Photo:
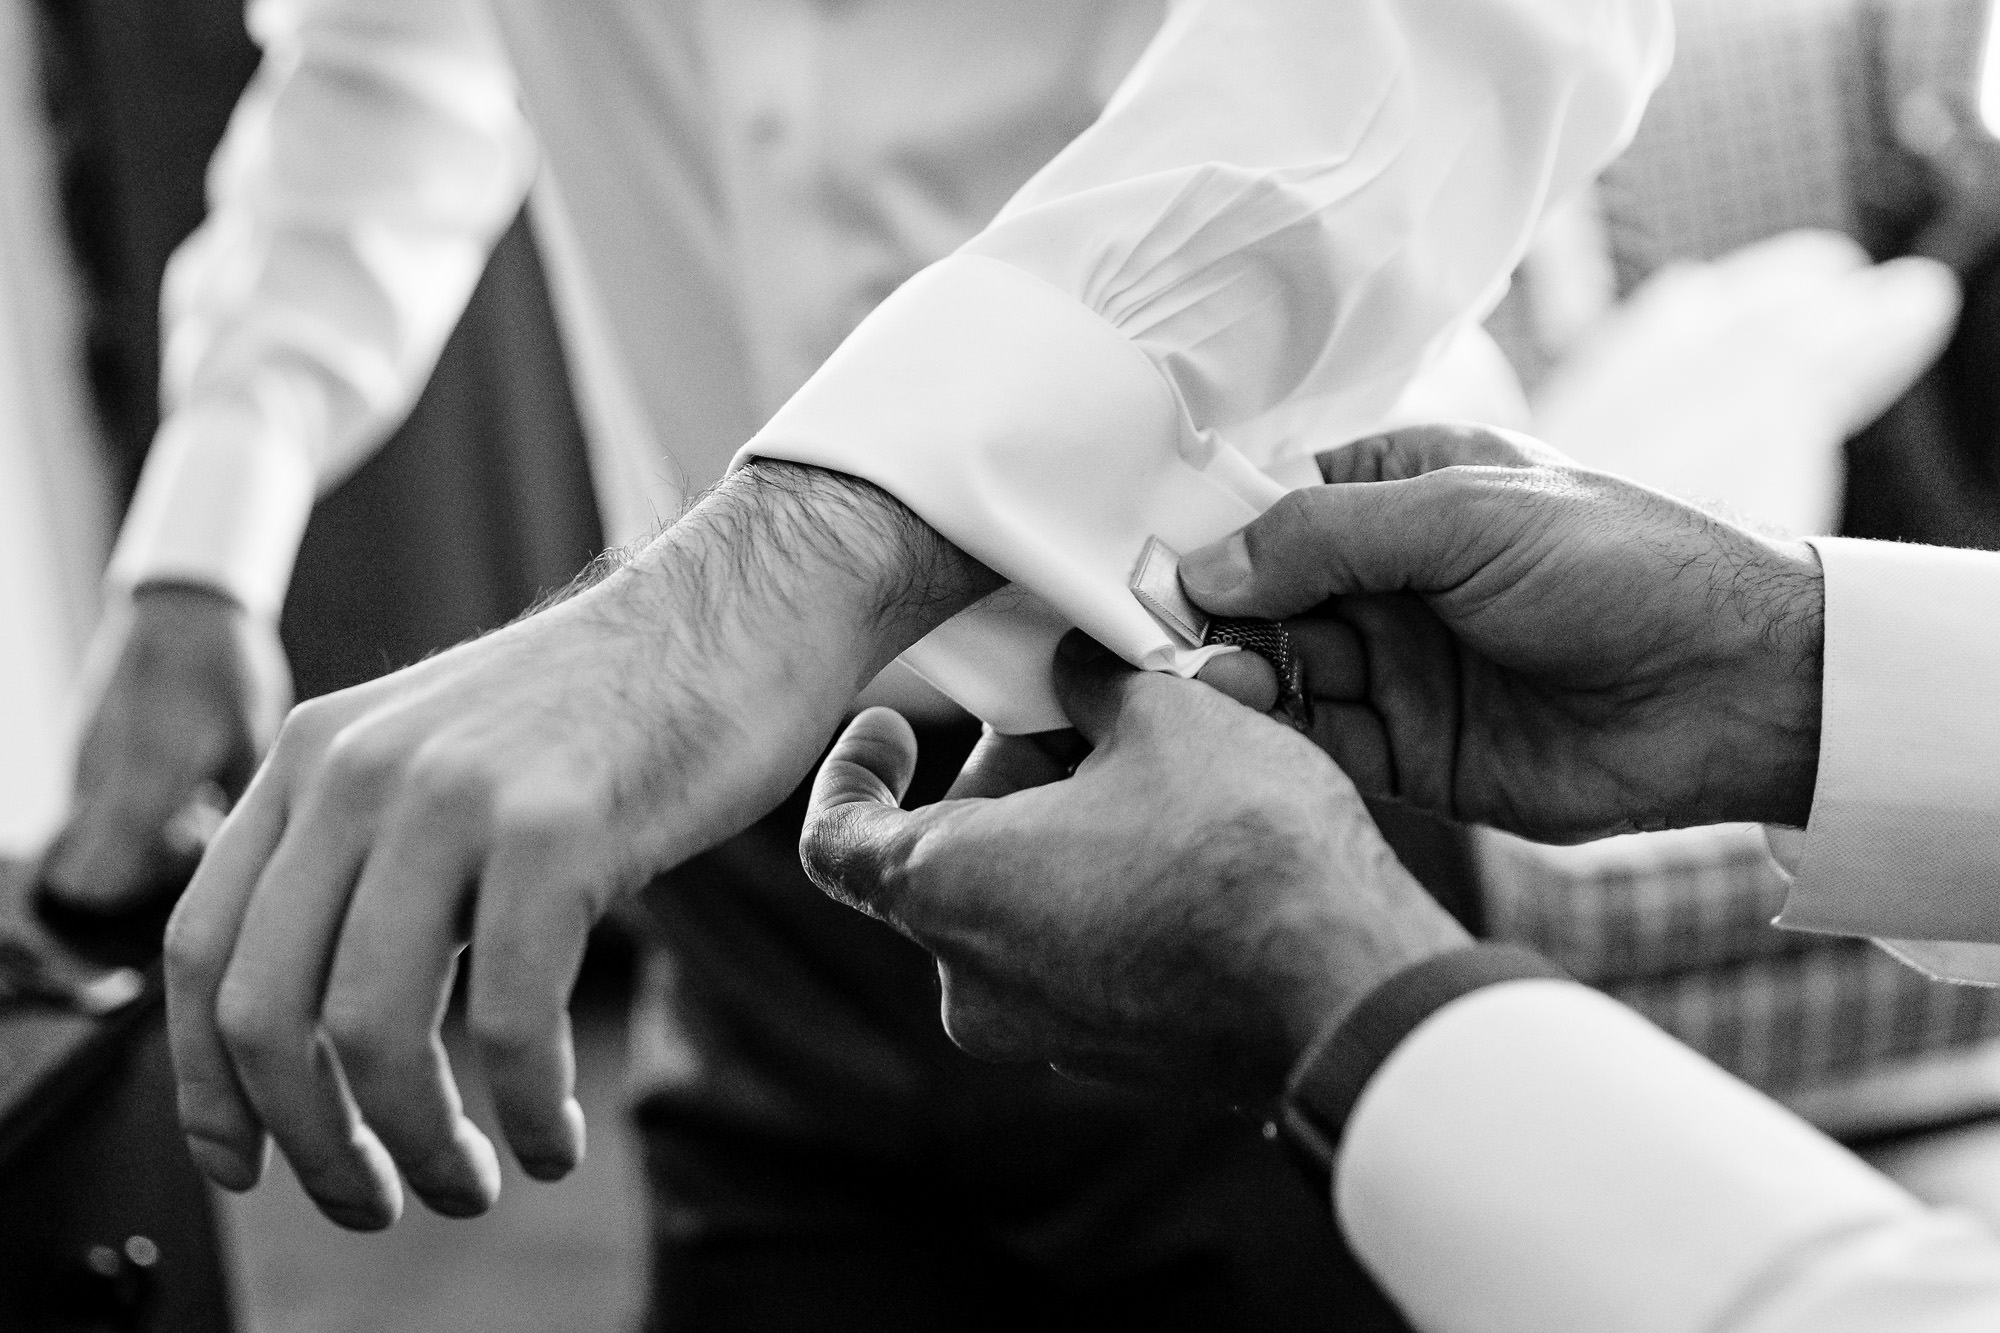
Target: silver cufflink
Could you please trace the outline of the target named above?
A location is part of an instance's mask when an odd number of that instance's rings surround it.
[[[1148,539],[1128,584],[1130,591],[1155,619],[1190,646],[1199,648],[1208,640],[1209,618],[1190,601],[1181,587],[1178,575],[1179,554],[1155,536]]]

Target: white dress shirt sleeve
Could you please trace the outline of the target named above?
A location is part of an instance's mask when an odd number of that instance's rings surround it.
[[[1422,1022],[1388,1057],[1355,1102],[1335,1161],[1334,1210],[1357,1255],[1423,1333],[1962,1333],[2000,1328],[2000,1242],[1970,1219],[1932,1211],[1783,1109],[1717,1069],[1613,1001],[1570,982],[1520,979],[1454,999]]]
[[[1826,589],[1821,755],[1810,817],[1781,924],[1803,929],[1878,937],[1892,953],[1943,979],[2000,983],[2000,709],[1992,706],[2000,665],[2000,554],[1851,539],[1814,538]]]
[[[497,236],[520,206],[533,173],[534,151],[504,54],[471,0],[256,0],[249,24],[265,55],[209,171],[210,215],[173,257],[163,289],[163,391],[167,412],[110,565],[114,588],[156,579],[196,582],[225,590],[258,612],[276,614],[313,499],[371,452],[411,407],[468,298]]]
[[[1136,665],[1191,674],[1210,654],[1156,622],[1126,588],[1149,536],[1180,551],[1226,534],[1269,506],[1311,451],[1375,429],[1425,362],[1497,299],[1550,193],[1580,184],[1624,142],[1669,56],[1669,13],[1657,0],[1185,0],[1095,124],[1031,180],[987,230],[888,299],[740,454],[815,464],[875,481],[1015,585],[944,626],[908,655],[915,668],[1002,731],[1065,726],[1047,682],[1053,638],[1075,623]]]

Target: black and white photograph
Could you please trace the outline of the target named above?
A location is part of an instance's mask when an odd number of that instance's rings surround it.
[[[2000,0],[0,0],[0,1333],[2000,1333]]]

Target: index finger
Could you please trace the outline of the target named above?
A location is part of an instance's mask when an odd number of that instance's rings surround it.
[[[1331,485],[1406,480],[1451,466],[1498,466],[1521,467],[1567,464],[1571,461],[1550,446],[1523,434],[1472,423],[1429,423],[1407,427],[1352,442],[1321,453],[1315,458],[1323,481]]]
[[[1456,466],[1410,479],[1362,485],[1332,484],[1291,492],[1237,533],[1185,556],[1179,569],[1184,589],[1196,603],[1212,614],[1280,619],[1296,616],[1338,596],[1362,593],[1438,593],[1457,587],[1528,534],[1546,528],[1539,503],[1563,485],[1558,470]]]
[[[251,1188],[260,1176],[266,1142],[264,1130],[238,1080],[216,1019],[219,993],[254,886],[282,836],[286,821],[284,799],[267,770],[220,830],[168,922],[163,948],[170,1050],[175,1073],[179,1116],[192,1155],[206,1175],[225,1188],[239,1191]]]

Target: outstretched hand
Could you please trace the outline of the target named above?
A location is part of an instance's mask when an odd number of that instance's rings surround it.
[[[1584,471],[1539,443],[1481,427],[1427,426],[1363,441],[1321,459],[1326,485],[1293,493],[1234,536],[1185,557],[1180,574],[1189,596],[1213,614],[1285,618],[1305,664],[1317,740],[1364,792],[1547,841],[1575,841],[1625,831],[1739,820],[1804,824],[1816,773],[1824,609],[1818,562],[1806,544],[1769,539],[1613,476]]]
[[[907,812],[898,805],[915,763],[915,739],[899,715],[877,708],[854,719],[821,768],[801,844],[808,872],[828,893],[892,924],[937,957],[945,1027],[964,1050],[987,1059],[1048,1061],[1066,1072],[1099,1080],[1172,1086],[1251,1103],[1276,1094],[1300,1051],[1330,1019],[1395,971],[1467,938],[1390,853],[1340,770],[1298,734],[1198,683],[1134,670],[1073,631],[1056,660],[1057,694],[1091,750],[1073,769],[1034,738],[986,736],[945,802]]]
[[[217,837],[167,928],[168,1019],[184,1129],[201,1168],[224,1187],[249,1188],[273,1139],[324,1213],[350,1228],[384,1227],[399,1215],[404,1181],[435,1210],[457,1216],[483,1212],[500,1188],[496,1150],[466,1116],[438,1031],[463,951],[470,945],[467,1020],[505,1136],[529,1174],[552,1179],[572,1169],[584,1150],[566,1005],[589,928],[615,897],[746,826],[778,803],[810,766],[858,688],[898,651],[994,582],[875,487],[811,469],[759,464],[740,471],[624,569],[563,603],[415,666],[293,710],[268,760]]]

